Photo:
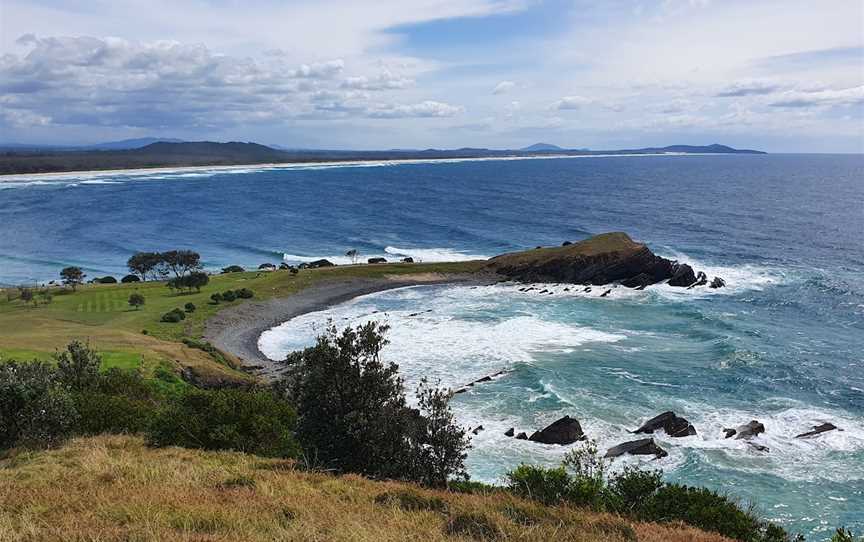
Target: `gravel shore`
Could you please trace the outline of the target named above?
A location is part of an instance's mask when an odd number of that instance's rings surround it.
[[[284,368],[280,364],[266,357],[258,348],[258,339],[263,332],[302,314],[321,310],[363,295],[396,288],[419,285],[446,284],[487,284],[495,282],[495,278],[481,277],[475,274],[449,274],[424,273],[378,278],[354,278],[321,282],[288,297],[249,302],[222,310],[208,321],[205,328],[204,338],[219,349],[237,356],[246,369],[266,379],[276,378]]]

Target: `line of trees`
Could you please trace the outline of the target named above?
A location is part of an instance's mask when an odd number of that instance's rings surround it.
[[[149,278],[155,280],[164,280],[172,275],[179,282],[189,273],[200,271],[202,267],[199,253],[189,250],[173,250],[164,252],[137,252],[127,260],[127,267],[131,273],[140,277],[143,282]]]

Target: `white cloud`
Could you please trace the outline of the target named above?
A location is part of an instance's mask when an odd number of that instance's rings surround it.
[[[340,59],[324,62],[314,63],[310,65],[304,64],[288,73],[293,77],[303,78],[324,79],[336,77],[341,73],[344,67],[344,61]]]
[[[574,95],[570,96],[566,96],[560,99],[553,104],[553,108],[560,110],[575,110],[594,103],[594,100],[581,96]]]
[[[393,74],[389,70],[385,70],[373,77],[361,76],[350,77],[344,80],[342,84],[342,88],[348,88],[368,90],[384,90],[403,89],[413,85],[415,80],[408,78]]]
[[[498,83],[493,89],[492,93],[497,95],[506,93],[513,89],[516,85],[516,83],[512,81],[506,81],[506,80]]]
[[[797,108],[836,106],[845,106],[859,104],[864,104],[864,85],[855,87],[837,90],[830,89],[813,91],[788,91],[780,93],[773,97],[769,105],[776,107]]]
[[[456,106],[441,102],[428,100],[420,103],[407,105],[381,105],[371,108],[367,113],[369,117],[376,118],[405,118],[416,117],[420,118],[447,117],[451,117],[463,112],[464,108],[460,106]]]

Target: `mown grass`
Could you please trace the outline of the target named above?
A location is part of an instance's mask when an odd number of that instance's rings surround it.
[[[177,448],[148,449],[141,438],[132,436],[102,436],[74,440],[58,450],[38,452],[13,452],[0,462],[0,541],[126,541],[184,540],[189,541],[438,541],[501,540],[537,541],[558,540],[593,542],[721,542],[727,539],[682,526],[633,523],[617,517],[562,506],[549,508],[502,493],[469,494],[427,490],[409,484],[371,481],[355,475],[337,477],[326,474],[300,471],[291,462],[232,452],[207,452]]]
[[[319,281],[366,277],[370,278],[419,273],[462,273],[478,269],[482,262],[458,262],[460,263],[363,265],[305,270],[294,276],[287,271],[236,273],[212,276],[209,284],[199,292],[185,293],[172,293],[163,282],[82,285],[74,292],[68,289],[52,288],[53,298],[49,304],[27,304],[18,299],[8,300],[5,291],[0,291],[0,359],[35,359],[50,360],[53,353],[73,339],[89,340],[93,346],[103,354],[105,367],[141,368],[149,375],[167,363],[179,368],[192,368],[199,377],[223,380],[244,381],[250,379],[246,374],[216,360],[208,352],[182,344],[183,339],[201,339],[206,320],[221,309],[248,301],[244,300],[214,304],[209,300],[212,293],[243,288],[253,289],[256,300],[288,296]],[[198,308],[181,323],[160,322],[162,314],[191,302]],[[129,295],[138,292],[146,298],[146,304],[137,310],[127,306]]]

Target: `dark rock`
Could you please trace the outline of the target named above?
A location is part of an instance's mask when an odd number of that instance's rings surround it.
[[[565,288],[564,287],[563,292],[569,292],[570,290],[570,288]]]
[[[604,297],[608,296],[611,292],[612,291],[611,289],[607,289],[607,290],[603,292],[600,296],[600,297]]]
[[[690,265],[686,264],[675,264],[674,272],[668,283],[670,286],[687,287],[695,283],[697,280],[696,274]]]
[[[796,435],[795,438],[811,438],[816,436],[822,433],[834,430],[843,430],[829,422],[827,422],[816,426],[812,426],[812,430],[801,434]]]
[[[586,287],[583,291],[587,293],[589,293],[593,290],[592,289],[589,285],[589,287]]]
[[[653,283],[651,276],[645,273],[641,273],[633,277],[627,279],[621,282],[622,286],[630,288],[636,288],[643,289],[647,286]]]
[[[647,421],[638,429],[632,432],[637,434],[641,433],[646,434],[650,434],[657,430],[662,428],[667,434],[673,437],[682,437],[696,435],[696,431],[689,421],[682,417],[677,416],[673,411],[667,411]]]
[[[475,381],[475,383],[486,382],[488,382],[492,380],[492,376],[485,376]]]
[[[614,458],[625,454],[636,455],[653,455],[657,458],[667,457],[668,453],[657,445],[651,437],[639,440],[626,442],[608,449],[603,458]]]
[[[709,285],[709,287],[713,289],[725,287],[727,285],[726,284],[725,280],[719,277],[714,277],[714,278]]]
[[[478,426],[471,432],[475,435],[480,434],[478,433],[484,430],[484,429],[485,428],[481,425]]]
[[[411,257],[406,257],[401,259],[401,262],[406,263],[414,263],[414,259]]]
[[[515,438],[521,440],[528,440],[528,437],[526,433],[525,432],[521,432],[517,434]]]
[[[573,244],[571,241],[564,241],[562,244],[562,246],[569,246]]]
[[[723,430],[727,439],[733,436],[737,439],[748,439],[757,435],[765,432],[765,428],[764,425],[756,420],[753,420],[745,424],[733,429],[725,428]]]
[[[387,262],[386,258],[380,257],[372,257],[374,258],[370,258],[366,261],[370,264],[376,264],[387,263]]]
[[[693,284],[689,285],[688,288],[689,289],[702,286],[707,283],[707,275],[703,272],[700,271],[697,275],[696,280]]]
[[[568,416],[564,416],[543,429],[532,434],[529,440],[540,443],[566,445],[577,441],[586,439],[579,422],[575,419]]]
[[[512,428],[511,426],[511,428],[507,430],[504,434],[504,435],[509,437],[513,437],[515,433],[515,428]]]
[[[748,441],[747,444],[753,448],[758,451],[767,453],[770,452],[770,448],[766,446],[758,444],[751,442]]]

